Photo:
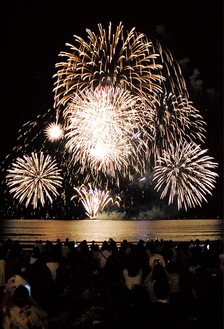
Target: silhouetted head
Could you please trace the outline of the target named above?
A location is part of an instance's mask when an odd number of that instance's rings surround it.
[[[155,280],[165,280],[166,282],[167,278],[167,275],[163,265],[159,264],[155,264],[157,265],[154,265],[152,272],[152,279]]]
[[[25,305],[29,304],[29,292],[27,288],[25,286],[21,285],[15,289],[13,296],[13,303],[18,306],[21,307],[25,306]]]

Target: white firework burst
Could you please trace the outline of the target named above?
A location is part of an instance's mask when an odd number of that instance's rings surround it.
[[[157,191],[161,191],[161,199],[162,199],[169,195],[169,204],[173,203],[176,198],[177,202],[178,210],[184,206],[186,211],[189,206],[189,208],[196,207],[197,205],[201,206],[202,200],[207,202],[206,195],[211,193],[212,190],[215,186],[216,178],[218,174],[212,170],[218,166],[218,164],[212,161],[213,158],[204,154],[209,150],[202,150],[200,146],[192,142],[187,144],[186,140],[184,143],[179,143],[175,146],[171,144],[169,150],[164,150],[163,155],[158,161],[158,163],[155,167],[153,180],[156,181],[155,190]]]
[[[55,123],[50,123],[44,130],[44,132],[48,139],[53,142],[59,140],[63,135],[63,128],[61,124]]]
[[[32,152],[31,156],[25,155],[21,158],[17,158],[16,162],[12,163],[11,168],[7,169],[8,174],[6,176],[6,182],[9,189],[9,192],[13,194],[14,198],[18,199],[19,203],[25,203],[26,208],[31,203],[34,209],[38,207],[38,201],[40,201],[41,205],[44,206],[46,197],[52,204],[53,200],[52,196],[57,196],[58,194],[57,188],[60,188],[62,185],[62,178],[60,175],[60,169],[58,169],[56,162],[48,155],[45,156],[42,151],[39,155],[36,153]]]
[[[94,90],[86,91],[76,96],[69,105],[64,112],[64,118],[67,123],[65,136],[66,140],[66,146],[72,156],[74,162],[79,161],[84,171],[87,166],[95,177],[98,175],[99,170],[107,176],[116,177],[117,173],[126,176],[130,165],[134,167],[137,172],[142,172],[144,168],[144,160],[147,156],[147,148],[152,138],[152,132],[148,127],[153,127],[150,123],[152,116],[151,112],[146,110],[145,104],[140,97],[131,95],[129,91],[125,91],[117,87],[102,87]]]
[[[120,198],[117,196],[114,200],[109,191],[103,191],[99,189],[95,188],[92,188],[91,184],[88,184],[88,189],[84,184],[79,187],[74,187],[74,188],[78,194],[79,199],[83,205],[86,211],[87,216],[90,218],[95,218],[99,212],[102,212],[105,207],[110,203],[119,205]],[[78,196],[76,196],[76,195],[71,198],[73,199]]]

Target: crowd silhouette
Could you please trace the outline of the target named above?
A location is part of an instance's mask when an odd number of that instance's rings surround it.
[[[201,242],[197,239],[186,242],[178,242],[163,240],[139,241],[135,243],[124,240],[119,244],[112,238],[101,243],[82,241],[78,244],[66,238],[63,242],[59,238],[56,242],[46,241],[36,241],[31,250],[25,250],[19,242],[9,239],[0,243],[0,300],[1,304],[0,315],[1,327],[5,329],[32,328],[46,329],[99,328],[105,329],[150,328],[155,324],[156,328],[191,329],[223,328],[223,291],[224,261],[223,240]]]

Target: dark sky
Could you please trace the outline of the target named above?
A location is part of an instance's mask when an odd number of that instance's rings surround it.
[[[2,161],[11,150],[15,144],[18,132],[22,125],[29,120],[34,120],[37,115],[45,113],[48,109],[53,107],[53,76],[55,72],[55,65],[59,60],[58,55],[61,51],[68,50],[64,43],[74,41],[73,34],[86,38],[86,28],[98,32],[97,24],[102,23],[103,27],[107,28],[110,22],[116,27],[121,20],[127,31],[134,27],[137,31],[146,34],[149,39],[153,40],[158,39],[163,46],[168,48],[177,60],[186,63],[184,75],[187,81],[191,81],[190,77],[195,76],[194,85],[189,85],[190,97],[192,91],[192,98],[207,123],[207,142],[206,146],[219,165],[219,170],[220,177],[215,191],[204,211],[213,208],[214,212],[220,215],[222,211],[223,161],[223,34],[223,0],[206,1],[202,0],[174,1],[109,1],[85,1],[65,0],[61,1],[37,0],[14,0],[5,2],[0,14],[1,28],[1,114],[2,118],[0,136]]]

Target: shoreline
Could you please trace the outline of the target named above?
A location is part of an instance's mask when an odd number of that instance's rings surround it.
[[[178,241],[167,239],[153,239],[145,241],[141,239],[137,241],[131,241],[127,240],[127,243],[131,245],[136,245],[142,242],[145,246],[147,242],[157,243],[164,243],[169,242],[173,243],[176,247],[179,245],[187,245],[189,249],[190,247],[191,249],[190,245],[195,245],[194,246],[198,244],[201,248],[208,244],[211,246],[218,245],[218,244],[223,245],[224,242],[223,239],[210,240],[210,239],[203,240],[195,239],[191,239],[188,241]],[[58,241],[56,240],[47,239],[43,241],[44,240],[28,240],[30,241],[24,240],[20,240],[6,237],[5,239],[0,239],[0,245],[3,244],[7,243],[7,241],[11,241],[13,244],[17,244],[21,247],[23,252],[27,252],[31,251],[38,241],[42,243],[44,245],[48,243],[49,242],[53,244],[54,245],[56,245]],[[75,240],[72,240],[68,239],[69,243],[70,243],[76,248],[85,240],[87,244],[90,250],[90,248],[93,242],[98,245],[102,247],[103,242],[113,240],[116,244],[119,249],[124,241],[117,241],[112,238],[108,240],[106,239],[102,241],[96,241],[94,240],[88,241],[84,239],[79,241]],[[64,240],[58,239],[63,244],[64,244],[66,240],[66,236]]]
[[[187,217],[181,218],[115,218],[108,216],[109,217],[104,216],[106,217],[92,218],[69,218],[71,219],[65,218],[64,219],[58,218],[8,218],[0,219],[0,221],[49,221],[103,221],[107,220],[120,221],[165,221],[172,220],[176,221],[183,220],[190,221],[205,220],[224,220],[224,219],[219,217],[215,218],[185,218]]]

